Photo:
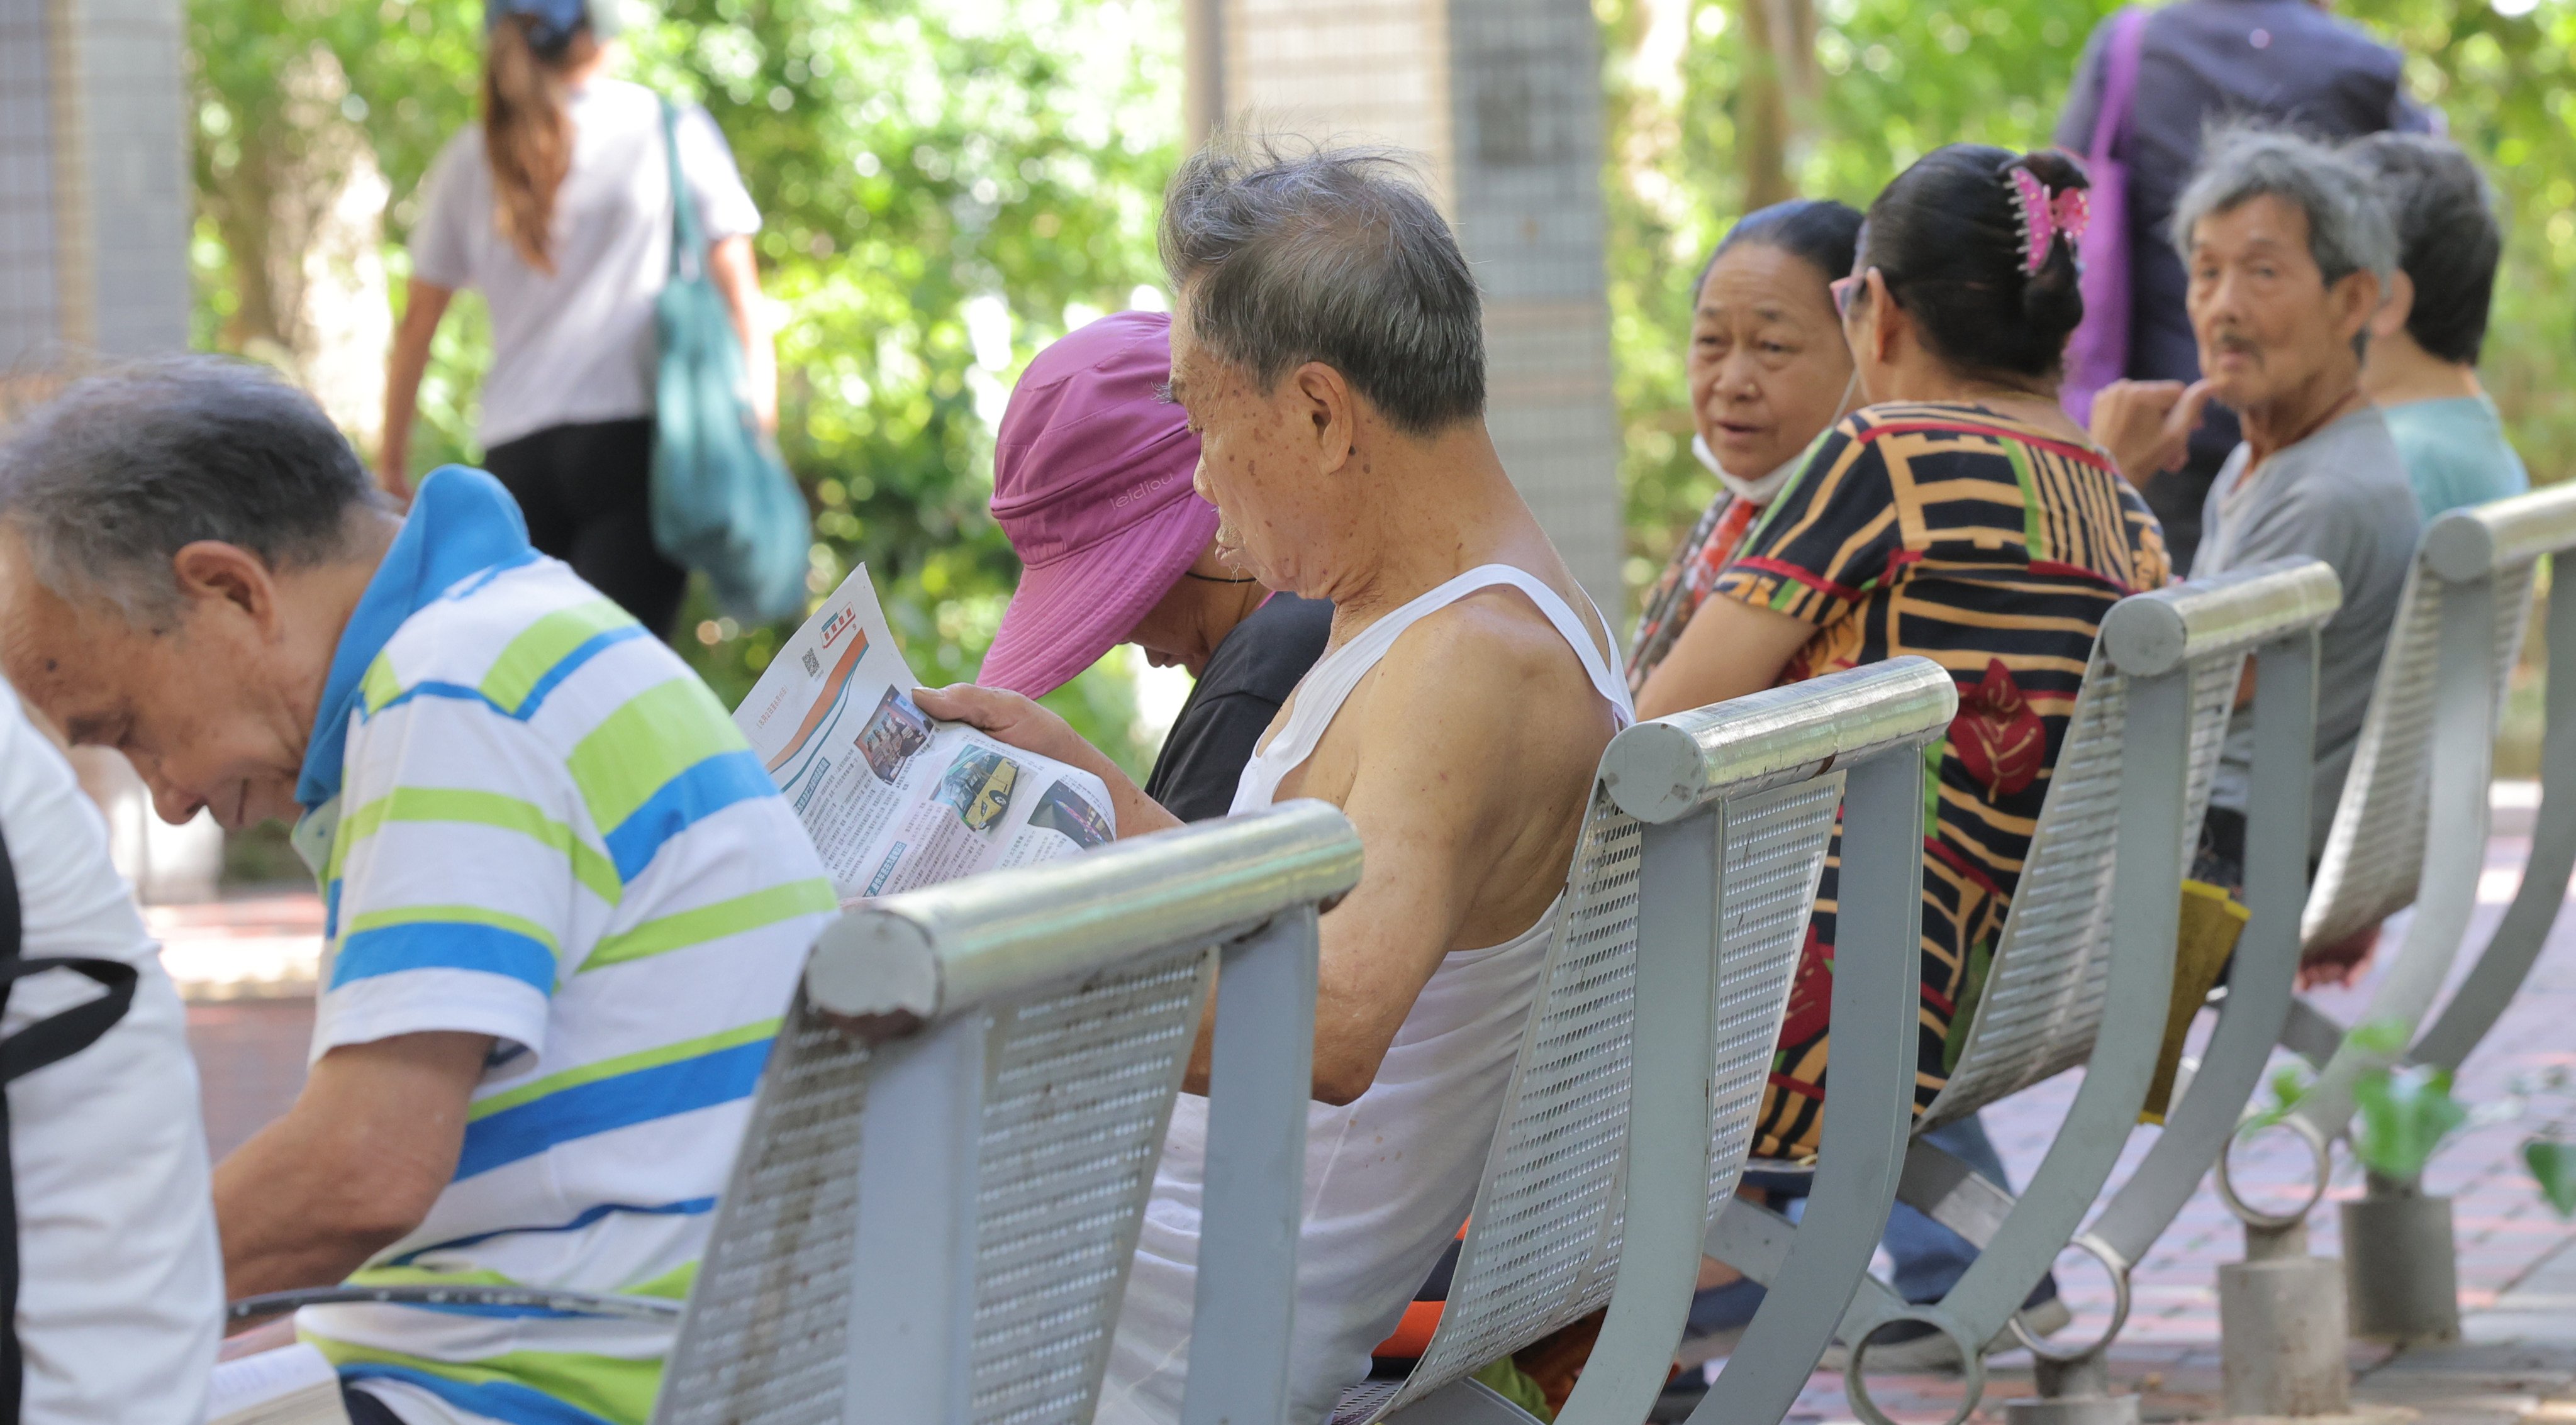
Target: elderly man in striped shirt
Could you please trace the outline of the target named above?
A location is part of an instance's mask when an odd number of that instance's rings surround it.
[[[172,822],[209,808],[230,829],[287,817],[327,899],[329,962],[304,1089],[290,1111],[219,1165],[213,1187],[231,1295],[331,1283],[478,1282],[685,1296],[783,1006],[832,896],[817,853],[714,697],[669,650],[528,539],[517,508],[491,476],[457,467],[431,474],[404,520],[381,507],[359,459],[310,399],[254,367],[190,357],[77,384],[0,445],[0,671],[74,740],[124,750]],[[354,1305],[306,1311],[299,1329],[337,1362],[357,1421],[643,1422],[658,1383],[668,1326],[548,1312]]]

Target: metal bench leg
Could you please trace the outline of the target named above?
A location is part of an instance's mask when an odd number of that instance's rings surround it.
[[[2373,994],[2363,1019],[2395,1019],[2413,1029],[2442,989],[2474,914],[2476,885],[2483,864],[2495,708],[2488,660],[2494,611],[2489,579],[2446,585],[2438,657],[2426,859],[2414,913],[2404,941]],[[2325,1065],[2295,1111],[2330,1140],[2342,1136],[2353,1110],[2353,1086],[2360,1074],[2383,1063],[2346,1042]]]
[[[1184,1425],[1274,1425],[1287,1417],[1288,1351],[1294,1304],[1317,989],[1317,912],[1308,904],[1281,914],[1259,932],[1224,947],[1218,980],[1203,1209],[1208,1230],[1201,1243],[1192,1328],[1192,1352],[1180,1417]]]
[[[2456,1071],[2520,989],[2557,919],[2576,865],[2576,578],[2551,581],[2547,634],[2550,655],[2541,774],[2542,798],[2535,823],[2533,843],[2517,895],[2471,973],[2412,1052],[2414,1059]]]
[[[2228,986],[2208,1049],[2145,1159],[2095,1219],[2088,1233],[2119,1262],[2137,1263],[2176,1216],[2226,1146],[2259,1082],[2292,1004],[2300,925],[2307,889],[2304,853],[2312,784],[2316,661],[2312,633],[2265,648],[2258,656],[2259,702],[2250,792],[2245,895],[2251,918],[2238,942]],[[2109,1390],[2106,1358],[2117,1324],[2098,1341],[2078,1351],[2035,1350],[2040,1400],[2007,1406],[2009,1425],[2127,1425],[2137,1419],[2138,1399]]]
[[[1769,1291],[1715,1385],[1690,1417],[1690,1425],[1779,1425],[1812,1374],[1862,1282],[1887,1220],[1912,1119],[1920,1001],[1921,761],[1888,755],[1853,769],[1846,787],[1832,1010],[1833,1040],[1815,1178],[1802,1220]]]
[[[2099,1031],[2087,1071],[2054,1142],[2027,1187],[1941,1306],[1974,1350],[2006,1326],[2058,1253],[2073,1240],[2084,1215],[2115,1165],[2142,1106],[2161,1044],[2174,967],[2185,777],[2190,717],[2187,669],[2131,681],[2119,800],[2119,867],[2113,888],[2110,967]]]
[[[1557,1417],[1563,1425],[1632,1425],[1646,1416],[1664,1383],[1687,1317],[1707,1218],[1715,1041],[1715,1011],[1723,888],[1723,808],[1674,823],[1643,827],[1639,879],[1651,892],[1641,898],[1637,930],[1632,1061],[1620,1257],[1605,1320],[1577,1385]]]
[[[967,1414],[972,1333],[975,1157],[991,1017],[975,1013],[939,1025],[920,1037],[879,1049],[861,1127],[859,1210],[852,1242],[854,1282],[906,1282],[902,1292],[853,1290],[849,1297],[843,1420],[962,1420]]]

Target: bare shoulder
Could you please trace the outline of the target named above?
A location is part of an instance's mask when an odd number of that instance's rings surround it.
[[[1482,764],[1507,757],[1516,768],[1532,772],[1562,762],[1587,774],[1614,728],[1608,705],[1594,685],[1577,651],[1527,596],[1509,586],[1487,589],[1424,617],[1391,646],[1370,696],[1369,722],[1412,738],[1455,742],[1462,754]]]

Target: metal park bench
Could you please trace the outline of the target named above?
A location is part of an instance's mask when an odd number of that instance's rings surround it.
[[[1743,1166],[1838,804],[1852,806],[1845,865],[1918,875],[1921,747],[1939,736],[1956,711],[1951,679],[1924,659],[1902,659],[1645,723],[1622,732],[1607,749],[1562,916],[1437,1330],[1409,1377],[1355,1387],[1334,1414],[1339,1425],[1393,1418],[1404,1425],[1531,1420],[1469,1373],[1607,1304],[1609,1314],[1581,1382],[1557,1419],[1567,1425],[1635,1425],[1663,1385],[1687,1309],[1706,1219],[1731,1193]],[[1914,963],[1919,904],[1913,895],[1846,910],[1847,954]],[[1902,1006],[1879,1005],[1877,1019],[1911,1036],[1912,990]]]
[[[2443,1001],[2467,946],[2486,849],[2493,749],[2509,679],[2527,628],[2539,559],[2576,548],[2576,486],[2560,486],[2442,515],[2426,528],[2419,544],[2302,923],[2302,945],[2310,951],[2336,943],[2411,905],[2414,912],[2361,1017],[2404,1027],[2412,1060],[2456,1070],[2518,991],[2560,911],[2576,861],[2576,684],[2576,581],[2551,581],[2543,799],[2521,887],[2497,928]],[[2315,1080],[2280,1125],[2302,1137],[2309,1147],[2314,1175],[2294,1208],[2271,1212],[2246,1203],[2223,1156],[2217,1181],[2227,1203],[2247,1225],[2251,1258],[2304,1255],[2303,1221],[2327,1190],[2332,1144],[2351,1121],[2356,1081],[2389,1058],[2347,1039],[2345,1029],[2302,999],[2293,1006],[2281,1042],[2319,1067]],[[2352,1298],[2362,1334],[2440,1335],[2455,1327],[2446,1214],[2435,1239],[2412,1243],[2414,1255],[2441,1257],[2394,1270],[2404,1302],[2365,1286],[2370,1256],[2396,1250],[2394,1237],[2376,1232],[2346,1246],[2355,1270]],[[2339,1345],[2329,1358],[2319,1337],[2319,1371],[2340,1377]],[[2369,1203],[2390,1201],[2386,1186],[2374,1182]]]
[[[743,1149],[717,1214],[652,1417],[656,1425],[839,1425],[891,1421],[1073,1425],[1090,1419],[1167,1120],[1215,977],[1219,981],[1200,1286],[1184,1418],[1193,1425],[1282,1421],[1315,1002],[1316,916],[1357,882],[1359,841],[1337,809],[1309,800],[1102,848],[1079,856],[886,897],[831,923],[818,942],[760,1085]],[[500,1298],[477,1288],[338,1289],[237,1303],[236,1315],[330,1299],[470,1303]],[[669,1303],[515,1291],[534,1305],[623,1316],[668,1313]]]
[[[1846,1342],[1849,1397],[1863,1420],[1888,1425],[1865,1388],[1869,1338],[1894,1321],[1920,1321],[1951,1338],[1969,1373],[1954,1425],[1979,1403],[1986,1343],[2010,1328],[2052,1363],[2098,1365],[2100,1344],[2063,1354],[2027,1337],[2015,1317],[2027,1293],[2070,1243],[2100,1259],[2112,1274],[2118,1305],[2106,1342],[2126,1317],[2128,1267],[2169,1221],[2227,1139],[2286,1011],[2296,943],[2290,929],[2305,866],[2268,855],[2248,871],[2258,919],[2239,943],[2238,982],[2220,1032],[2158,1144],[2092,1233],[2077,1232],[2139,1119],[2162,1045],[2174,970],[2180,880],[2206,801],[2246,655],[2261,654],[2264,698],[2312,715],[2315,632],[2339,605],[2339,585],[2325,565],[2302,559],[2125,599],[2106,616],[1964,1050],[1941,1092],[1905,1133],[1903,1112],[1913,1101],[1915,1031],[1909,1007],[1897,1055],[1847,1059],[1841,995],[1852,976],[1836,975],[1836,1049],[1823,1118],[1898,1116],[1896,1131],[1838,1158],[1823,1144],[1802,1224],[1744,1200],[1729,1201],[1708,1234],[1707,1251],[1773,1288],[1693,1419],[1694,1425],[1777,1425],[1835,1334]],[[2079,1064],[2087,1074],[2045,1159],[2018,1198],[1986,1181],[1921,1135]],[[1865,1271],[1880,1225],[1855,1236],[1845,1219],[1882,1225],[1890,1193],[1978,1244],[1978,1260],[1942,1302],[1910,1305]],[[2304,826],[2308,717],[2267,718],[2255,808],[2266,834]],[[1882,894],[1916,890],[1920,872],[1913,858]],[[2096,1395],[2083,1371],[2066,1371],[2068,1394]],[[1917,982],[1908,956],[1901,986],[1910,1007]],[[1842,1199],[1854,1192],[1878,1195],[1858,1208]],[[1842,903],[1859,895],[1847,870]]]
[[[2576,548],[2576,486],[2560,486],[2442,515],[2425,528],[2303,920],[2304,947],[2326,946],[2412,905],[2415,912],[2364,1017],[2422,1026],[2466,941],[2484,861],[2493,748],[2508,680],[2527,628],[2538,559]],[[2576,865],[2576,716],[2559,715],[2576,700],[2576,581],[2551,581],[2549,730],[2543,758],[2543,798],[2521,890],[2466,979],[2414,1045],[2412,1057],[2450,1068],[2462,1062],[2518,989],[2556,917]],[[2344,1045],[2344,1030],[2303,1000],[2294,1010],[2283,1043],[2324,1068],[2292,1117],[2321,1151],[2350,1118],[2352,1081],[2370,1062]],[[2554,656],[2568,647],[2568,667]]]

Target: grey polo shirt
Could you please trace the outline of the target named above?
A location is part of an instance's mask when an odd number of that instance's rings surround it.
[[[2420,518],[2401,454],[2378,408],[2365,406],[2268,458],[2244,480],[2251,447],[2241,444],[2230,454],[2211,488],[2203,513],[2204,538],[2190,573],[2197,579],[2293,555],[2318,558],[2332,567],[2342,582],[2342,605],[2321,638],[2310,857],[2322,852],[2349,767],[2416,544]],[[2242,813],[2246,809],[2253,720],[2246,709],[2231,724],[2212,794],[2212,804]]]

